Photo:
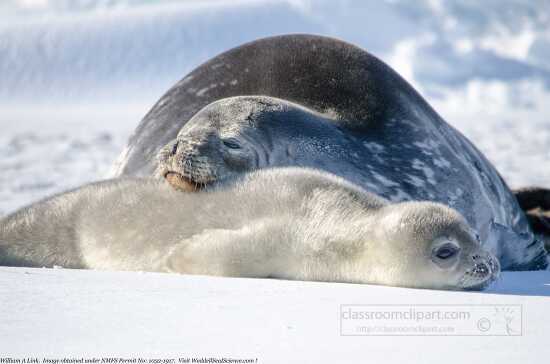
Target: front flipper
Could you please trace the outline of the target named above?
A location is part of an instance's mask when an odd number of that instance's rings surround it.
[[[163,270],[176,273],[240,277],[268,277],[273,273],[271,268],[274,256],[271,236],[266,231],[271,230],[263,224],[252,224],[236,229],[208,229],[183,241],[172,248],[167,256]]]
[[[520,206],[524,211],[531,227],[535,233],[542,236],[545,241],[546,249],[550,250],[550,189],[548,189],[537,187],[529,187],[516,190],[514,192]]]

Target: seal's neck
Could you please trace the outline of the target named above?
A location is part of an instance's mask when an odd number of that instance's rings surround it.
[[[350,222],[338,225],[334,223],[325,222],[312,226],[302,221],[292,221],[287,225],[286,230],[294,229],[288,236],[295,236],[299,240],[291,242],[277,242],[279,255],[274,258],[273,271],[276,278],[312,281],[326,281],[337,282],[366,283],[371,281],[369,265],[365,264],[364,258],[367,254],[367,241],[361,238],[363,229],[358,223]]]

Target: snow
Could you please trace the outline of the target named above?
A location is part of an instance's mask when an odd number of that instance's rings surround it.
[[[0,191],[0,216],[41,198],[104,177],[135,126],[163,93],[193,68],[220,52],[260,37],[297,32],[333,36],[358,44],[387,62],[406,78],[449,123],[466,135],[490,159],[511,186],[550,185],[550,5],[546,0],[487,1],[425,0],[360,1],[300,0],[175,1],[123,0],[11,0],[0,2]],[[57,269],[0,268],[0,356],[154,356],[169,357],[216,356],[258,358],[258,362],[409,362],[413,360],[421,362],[537,362],[548,356],[550,276],[549,272],[505,273],[497,284],[484,293],[434,291],[360,285],[201,277],[146,273],[77,271]],[[523,330],[520,337],[421,337],[339,336],[339,306],[351,304],[522,304]]]
[[[87,271],[54,269],[0,268],[0,312],[2,316],[0,327],[0,351],[4,357],[102,357],[147,358],[224,357],[258,359],[258,363],[293,362],[297,363],[388,362],[434,362],[457,363],[486,361],[498,363],[537,362],[550,354],[550,349],[547,344],[550,277],[540,272],[511,274],[507,272],[492,293],[450,292],[363,285],[257,279],[223,278],[152,273]],[[477,305],[520,307],[523,318],[515,316],[521,336],[481,336],[424,337],[340,336],[340,306],[349,304],[406,305],[470,305],[475,312]]]

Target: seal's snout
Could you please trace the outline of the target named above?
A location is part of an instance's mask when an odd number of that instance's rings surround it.
[[[471,273],[474,277],[479,278],[484,278],[490,274],[491,274],[491,269],[490,269],[488,264],[484,263],[476,263],[471,271]]]
[[[158,153],[156,157],[157,162],[160,168],[157,170],[160,171],[166,166],[170,164],[176,155],[178,151],[179,144],[178,140],[173,140],[162,148]],[[162,171],[161,175],[163,178],[166,172]]]
[[[191,192],[195,192],[204,188],[208,180],[207,178],[202,178],[201,174],[205,169],[189,147],[184,141],[176,139],[172,141],[160,150],[157,156],[158,167],[155,173],[158,178],[164,179],[175,189],[179,191]]]
[[[473,264],[472,268],[465,273],[461,283],[464,289],[469,290],[480,290],[485,288],[498,279],[500,272],[500,265],[497,259],[487,252],[483,254],[475,254],[471,257]]]

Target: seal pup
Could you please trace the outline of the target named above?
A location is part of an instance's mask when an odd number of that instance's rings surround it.
[[[274,145],[289,144],[288,152],[316,150],[303,160],[305,166],[326,170],[348,178],[351,174],[342,174],[324,162],[330,155],[330,146],[345,138],[350,140],[342,150],[342,164],[354,164],[354,182],[374,193],[393,201],[429,200],[442,203],[459,211],[480,235],[488,250],[498,257],[504,270],[544,269],[548,264],[543,244],[534,235],[515,197],[490,162],[458,131],[446,123],[412,87],[391,68],[361,48],[339,40],[320,36],[298,34],[261,39],[230,50],[215,57],[192,71],[166,93],[139,124],[113,168],[112,177],[151,177],[158,166],[156,156],[163,147],[175,139],[180,129],[192,119],[210,120],[203,115],[205,107],[225,98],[246,95],[263,95],[287,101],[322,116],[324,122],[332,123],[332,135],[322,136],[323,143],[329,142],[324,150],[307,130],[299,130],[299,134],[274,141]],[[193,189],[202,185],[190,185],[178,175],[166,174],[174,184]],[[280,111],[277,117],[288,125],[280,128],[293,131],[294,118]],[[289,113],[300,118],[310,117],[290,107]],[[253,118],[262,118],[261,106]],[[271,153],[266,153],[265,159],[274,157]],[[266,111],[268,118],[275,115]]]
[[[181,193],[155,180],[114,180],[90,185],[39,202],[0,220],[0,265],[36,267],[58,265],[66,267],[114,270],[136,270],[243,277],[268,277],[286,279],[365,283],[436,289],[480,289],[491,283],[499,273],[498,261],[482,248],[464,219],[459,213],[443,205],[431,202],[390,203],[340,178],[327,173],[304,169],[290,168],[262,170],[241,176],[233,181],[195,193]]]

